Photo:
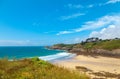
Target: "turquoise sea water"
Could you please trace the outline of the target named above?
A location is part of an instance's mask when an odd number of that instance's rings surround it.
[[[66,52],[67,51],[57,50],[51,50],[44,48],[46,47],[38,46],[10,46],[8,47],[0,47],[0,58],[8,57],[6,58],[10,59],[14,59],[12,58],[20,59],[24,58],[39,57],[41,59],[51,61],[51,60],[62,59],[68,58],[73,56],[74,55]]]

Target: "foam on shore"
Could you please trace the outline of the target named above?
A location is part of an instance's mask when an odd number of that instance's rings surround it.
[[[68,59],[73,57],[77,55],[75,54],[65,52],[61,52],[61,53],[54,54],[52,55],[44,56],[38,57],[41,59],[47,61],[56,61]]]

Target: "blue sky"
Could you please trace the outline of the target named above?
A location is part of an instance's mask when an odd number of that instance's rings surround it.
[[[0,0],[0,45],[24,45],[51,45],[57,43],[76,43],[89,37],[98,37],[104,39],[119,37],[120,37],[120,31],[119,33],[120,27],[120,0],[70,0]]]

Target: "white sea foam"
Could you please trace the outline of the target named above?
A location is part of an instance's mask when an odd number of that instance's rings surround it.
[[[65,52],[60,52],[62,53],[58,53],[53,55],[44,56],[38,57],[41,59],[47,61],[60,60],[67,59],[75,56],[75,54],[73,54]]]

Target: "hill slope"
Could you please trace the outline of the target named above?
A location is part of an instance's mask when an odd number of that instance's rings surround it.
[[[27,59],[19,60],[9,61],[6,59],[1,59],[0,62],[0,79],[90,79],[86,76],[81,74],[81,75],[73,71],[70,71],[66,69],[55,66],[49,63],[42,60],[39,60],[38,58],[35,58],[31,59]]]
[[[89,55],[87,54],[91,55],[95,54],[93,55],[97,54],[95,55],[111,56],[116,56],[120,57],[120,39],[113,39],[109,40],[103,40],[93,41],[89,42],[91,41],[87,42],[83,42],[75,44],[58,44],[54,45],[51,47],[49,48],[54,49],[68,50],[70,52],[80,54],[85,54]]]

